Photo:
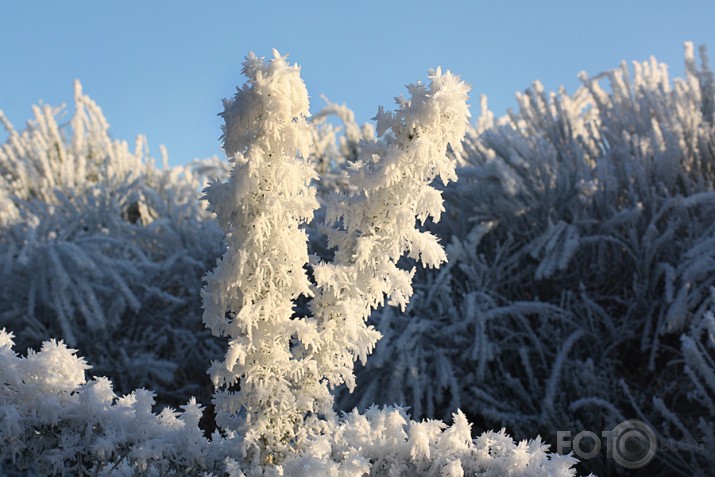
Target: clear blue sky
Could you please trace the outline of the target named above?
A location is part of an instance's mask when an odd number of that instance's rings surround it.
[[[479,94],[487,94],[491,109],[499,116],[515,105],[514,94],[538,79],[551,91],[563,84],[571,93],[578,86],[577,73],[583,69],[592,74],[616,67],[621,60],[646,60],[652,55],[670,66],[671,76],[683,74],[683,41],[708,44],[715,54],[715,1],[701,0],[497,1],[347,1],[218,1],[3,0],[0,7],[0,107],[18,128],[31,116],[30,106],[41,99],[50,104],[72,103],[72,81],[79,77],[86,92],[98,102],[108,119],[112,136],[132,142],[137,134],[146,134],[155,157],[160,143],[167,146],[172,165],[219,153],[221,98],[232,96],[235,86],[242,83],[241,61],[250,50],[267,57],[274,46],[301,66],[315,112],[321,105],[320,94],[353,107],[361,123],[373,117],[379,104],[392,107],[394,96],[404,92],[403,85],[425,77],[427,69],[439,65],[461,75],[473,88],[473,115],[478,114]]]

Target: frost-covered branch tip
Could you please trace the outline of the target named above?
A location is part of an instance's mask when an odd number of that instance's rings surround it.
[[[443,209],[441,193],[429,184],[438,176],[445,182],[456,179],[456,158],[461,151],[461,141],[468,125],[469,112],[467,103],[469,86],[450,72],[444,74],[438,69],[430,72],[428,85],[419,83],[408,86],[410,99],[398,98],[399,109],[392,114],[379,109],[377,130],[382,140],[363,144],[359,158],[350,175],[351,184],[358,191],[350,196],[337,196],[329,203],[326,220],[334,228],[328,232],[329,242],[336,250],[334,263],[317,264],[314,269],[317,291],[312,310],[319,323],[323,345],[316,355],[320,371],[333,387],[345,382],[350,389],[354,388],[353,363],[358,358],[364,363],[380,337],[379,333],[365,322],[372,311],[384,302],[404,308],[412,294],[411,280],[414,272],[400,269],[396,263],[405,254],[428,267],[437,267],[446,260],[446,254],[435,236],[415,227],[416,219],[423,223],[429,218],[437,222]]]

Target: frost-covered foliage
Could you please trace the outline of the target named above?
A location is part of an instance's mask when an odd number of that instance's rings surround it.
[[[328,476],[334,477],[387,476],[437,476],[452,477],[475,476],[538,476],[569,477],[574,475],[573,466],[577,461],[573,457],[547,453],[548,447],[539,439],[515,443],[504,431],[488,431],[473,439],[471,433],[471,425],[460,411],[452,415],[453,423],[449,426],[439,420],[411,421],[403,409],[389,407],[381,410],[374,407],[362,414],[354,411],[343,416],[338,423],[327,426],[322,435],[313,438],[302,455],[293,456],[282,467],[283,475],[299,477]]]
[[[324,421],[321,434],[312,435],[303,453],[289,455],[283,464],[260,469],[244,467],[236,443],[216,433],[208,440],[198,425],[204,409],[192,399],[178,411],[167,407],[159,413],[152,413],[154,394],[143,389],[120,397],[115,394],[107,377],[85,381],[86,362],[61,342],[45,342],[39,352],[30,351],[27,357],[16,356],[11,335],[0,329],[0,471],[4,474],[24,469],[40,475],[94,475],[98,476],[171,475],[235,476],[254,475],[304,477],[323,476],[346,477],[402,475],[426,476],[503,475],[531,477],[571,477],[574,458],[546,453],[548,448],[538,439],[516,443],[502,431],[484,433],[473,441],[468,421],[462,413],[455,413],[451,427],[439,421],[412,422],[402,409],[370,409],[364,414],[353,412],[336,421]]]
[[[343,408],[395,402],[410,406],[414,416],[446,417],[457,408],[488,427],[505,426],[519,437],[537,433],[554,442],[557,430],[609,430],[628,417],[647,421],[661,437],[689,443],[686,450],[658,452],[648,475],[709,475],[715,465],[715,349],[713,341],[713,287],[715,283],[715,83],[703,48],[699,70],[690,43],[686,47],[686,78],[669,81],[666,67],[653,60],[590,77],[582,73],[583,87],[571,96],[562,90],[548,95],[538,83],[518,97],[519,110],[497,121],[486,108],[465,141],[466,159],[459,171],[460,181],[444,190],[447,211],[441,223],[431,227],[448,245],[449,264],[441,270],[417,272],[414,298],[404,315],[387,308],[373,317],[384,336],[373,357],[359,374],[357,392],[340,396]],[[583,463],[600,475],[614,470],[614,464],[602,457]]]
[[[380,335],[366,321],[372,311],[383,304],[386,296],[389,304],[404,308],[412,295],[411,279],[416,269],[405,270],[397,264],[404,254],[428,267],[437,267],[447,259],[436,237],[415,227],[416,219],[423,223],[430,217],[437,222],[443,209],[441,193],[430,185],[437,176],[445,182],[456,179],[455,167],[469,115],[466,103],[468,87],[449,72],[443,74],[439,69],[430,73],[430,82],[427,86],[420,83],[408,86],[411,98],[398,98],[399,109],[394,113],[378,112],[377,133],[383,140],[362,143],[357,160],[351,164],[350,183],[356,191],[346,194],[337,194],[328,201],[326,217],[329,248],[336,249],[333,263],[315,263],[313,271],[318,291],[311,307],[320,331],[321,343],[315,354],[319,368],[331,386],[346,384],[351,390],[354,386],[353,363],[358,359],[364,363]],[[446,155],[450,147],[454,154]]]
[[[140,137],[133,152],[124,141],[112,140],[108,132],[108,125],[98,106],[75,84],[75,111],[69,122],[61,123],[64,111],[46,105],[34,107],[35,118],[20,133],[0,114],[9,137],[0,147],[0,325],[14,329],[20,347],[36,346],[53,336],[81,349],[89,356],[98,372],[113,375],[116,388],[125,392],[147,385],[159,393],[161,401],[179,404],[192,395],[209,396],[210,382],[201,378],[207,360],[218,356],[219,350],[200,324],[200,299],[201,275],[221,252],[221,231],[198,201],[205,174],[221,173],[210,161],[190,167],[159,168],[148,155],[146,141]]]
[[[352,364],[359,358],[364,363],[380,335],[365,323],[371,311],[388,299],[404,308],[412,293],[410,282],[414,271],[403,271],[396,263],[405,252],[429,266],[437,266],[447,259],[435,236],[414,229],[415,218],[437,217],[443,211],[441,194],[429,185],[438,174],[446,181],[454,178],[455,161],[445,155],[450,143],[457,152],[467,124],[467,86],[450,73],[432,72],[430,85],[410,85],[411,99],[401,99],[396,114],[379,112],[378,135],[391,131],[383,140],[363,145],[347,179],[355,190],[347,195],[337,194],[327,205],[328,247],[336,249],[333,261],[309,264],[306,233],[299,226],[311,220],[318,203],[310,183],[315,177],[314,167],[296,155],[307,155],[313,134],[307,121],[308,96],[297,69],[276,53],[271,63],[249,56],[243,70],[249,81],[224,108],[224,150],[235,165],[227,182],[215,182],[206,189],[207,201],[227,234],[227,252],[207,280],[204,292],[205,322],[216,335],[231,337],[224,361],[213,364],[211,371],[215,386],[227,388],[216,393],[217,422],[221,428],[242,433],[247,452],[260,462],[280,459],[311,432],[306,419],[332,418],[332,397],[328,389],[344,383],[353,386]],[[300,297],[310,300],[311,317],[293,316],[294,305]],[[240,379],[240,391],[230,390]],[[315,282],[309,282],[308,267]]]
[[[164,475],[178,471],[180,475],[199,474],[199,470],[215,466],[206,438],[198,425],[203,409],[193,399],[182,407],[183,413],[167,408],[158,414],[153,414],[154,394],[145,390],[138,390],[119,398],[107,378],[95,378],[87,383],[84,372],[90,367],[62,342],[46,341],[39,352],[29,351],[27,357],[19,357],[13,350],[12,336],[3,329],[0,333],[0,459],[7,462],[4,474],[14,469],[27,470],[40,475],[98,475],[107,476]]]
[[[276,53],[269,63],[250,55],[243,66],[249,81],[225,107],[224,147],[233,165],[227,181],[212,181],[205,194],[226,235],[226,251],[203,288],[204,320],[214,333],[230,337],[224,361],[213,363],[209,371],[220,390],[215,396],[218,430],[208,440],[199,425],[204,409],[192,398],[179,412],[167,407],[157,414],[152,411],[154,394],[141,389],[118,398],[108,378],[84,379],[89,366],[62,342],[46,341],[39,351],[20,358],[13,349],[13,336],[0,329],[0,466],[0,470],[25,469],[43,475],[103,475],[306,476],[471,475],[572,476],[575,458],[550,454],[540,439],[516,443],[503,432],[486,432],[473,441],[471,427],[463,413],[454,413],[452,426],[433,420],[414,422],[399,408],[369,409],[364,415],[355,411],[337,418],[328,388],[352,380],[353,360],[366,357],[379,334],[364,323],[370,312],[387,298],[404,307],[412,294],[410,273],[396,267],[403,253],[432,267],[445,261],[444,252],[433,235],[414,229],[415,219],[438,218],[443,209],[440,193],[428,185],[438,175],[451,180],[467,120],[466,85],[450,73],[432,72],[429,85],[410,85],[411,97],[393,114],[380,113],[378,128],[382,141],[361,142],[349,176],[348,193],[329,201],[330,245],[336,248],[332,263],[309,261],[304,227],[319,204],[310,183],[315,177],[314,168],[299,155],[310,155],[309,142],[318,136],[307,121],[307,95],[297,69]],[[4,216],[9,227],[23,225],[24,204],[14,194],[7,197],[21,205]],[[292,312],[297,300],[312,298],[307,317]],[[57,193],[46,196],[47,209],[55,207]],[[64,309],[70,319],[81,315],[73,308]],[[214,171],[224,168],[203,164]]]

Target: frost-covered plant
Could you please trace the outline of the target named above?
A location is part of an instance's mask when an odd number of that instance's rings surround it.
[[[444,189],[447,211],[441,223],[430,228],[448,242],[449,265],[438,272],[419,272],[415,279],[416,294],[404,315],[387,309],[373,317],[384,337],[372,359],[359,374],[356,394],[341,396],[342,407],[396,402],[410,406],[415,416],[446,417],[457,408],[488,426],[505,426],[519,437],[536,433],[554,441],[557,430],[609,430],[628,417],[647,421],[662,438],[712,440],[714,415],[712,405],[713,348],[707,343],[714,277],[715,164],[714,81],[703,50],[703,68],[697,69],[691,44],[686,46],[686,77],[670,83],[665,66],[652,61],[590,77],[582,74],[583,87],[574,94],[545,92],[539,84],[518,97],[520,110],[496,121],[486,109],[465,142],[466,160],[459,172],[461,181]],[[713,466],[712,452],[700,452],[694,445],[689,452],[658,452],[650,474],[706,475]],[[584,461],[597,473],[610,473],[615,465],[603,458]]]
[[[206,174],[209,163],[190,167],[158,168],[147,152],[146,141],[140,137],[133,152],[125,142],[110,139],[107,123],[98,106],[82,92],[79,82],[75,86],[75,111],[70,121],[61,125],[63,110],[48,106],[34,107],[35,117],[23,131],[18,131],[0,114],[9,137],[0,147],[0,325],[14,328],[20,347],[36,346],[53,335],[86,352],[99,372],[114,375],[117,388],[125,392],[147,385],[159,392],[161,401],[179,404],[193,394],[208,396],[210,385],[196,378],[202,375],[205,361],[218,356],[218,350],[207,331],[201,329],[199,292],[202,274],[220,252],[221,231],[198,201],[204,177],[194,170],[201,167]]]
[[[372,407],[364,413],[352,412],[347,414],[336,424],[329,425],[322,435],[314,436],[304,453],[292,456],[280,469],[280,474],[295,477],[329,476],[333,477],[390,476],[434,476],[455,477],[472,476],[569,477],[574,475],[573,466],[577,461],[573,457],[547,453],[548,447],[538,437],[533,440],[516,443],[502,430],[498,432],[488,431],[473,439],[470,424],[461,412],[453,414],[451,427],[438,420],[411,421],[404,409],[388,407],[384,409]]]
[[[547,453],[548,447],[538,439],[516,443],[502,431],[483,433],[473,441],[470,426],[462,412],[455,413],[451,427],[439,421],[413,422],[400,408],[370,409],[362,415],[355,411],[337,420],[322,421],[322,432],[310,436],[301,453],[288,454],[281,465],[258,467],[243,463],[235,439],[225,438],[216,433],[208,440],[198,425],[203,409],[193,398],[178,411],[167,407],[159,413],[152,413],[153,394],[143,389],[120,397],[115,394],[107,377],[85,381],[86,362],[61,342],[45,342],[39,352],[30,351],[27,357],[16,356],[11,335],[0,329],[0,473],[14,475],[23,470],[32,475],[87,475],[123,477],[142,475],[192,475],[241,477],[247,475],[306,477],[321,476],[346,477],[409,475],[419,476],[510,475],[522,477],[565,477],[573,475],[574,458]]]
[[[309,184],[315,177],[312,167],[296,156],[300,152],[306,154],[310,140],[307,93],[297,70],[277,54],[269,64],[251,55],[243,66],[249,81],[225,106],[224,149],[235,165],[228,182],[216,182],[206,189],[206,196],[227,236],[227,251],[215,271],[208,276],[204,291],[205,321],[215,334],[231,337],[224,361],[213,365],[211,371],[215,386],[229,388],[216,393],[217,422],[221,428],[242,433],[247,451],[267,462],[280,457],[305,436],[308,417],[332,416],[332,398],[328,389],[346,382],[353,387],[352,366],[357,358],[364,362],[380,335],[365,323],[371,311],[388,299],[404,308],[411,295],[411,272],[400,269],[396,263],[404,253],[428,266],[437,266],[447,259],[435,236],[414,228],[415,219],[439,218],[442,208],[441,194],[429,185],[436,176],[454,180],[455,161],[445,155],[450,144],[456,154],[467,124],[467,86],[450,73],[432,72],[430,85],[411,85],[411,99],[400,99],[398,113],[378,113],[378,135],[393,131],[384,141],[364,145],[349,177],[356,191],[349,196],[338,196],[328,204],[327,220],[337,228],[329,230],[329,247],[337,249],[332,263],[314,263],[311,271],[316,284],[312,288],[304,268],[308,265],[307,238],[299,225],[310,221],[318,203]],[[296,299],[316,295],[310,305],[313,316],[302,318],[292,316]],[[240,380],[240,391],[229,389]]]
[[[119,398],[107,378],[95,378],[87,383],[84,372],[90,367],[62,342],[46,341],[39,352],[29,351],[27,357],[17,356],[13,350],[13,336],[2,329],[0,336],[0,461],[9,461],[14,468],[41,475],[92,475],[113,476],[193,474],[215,466],[209,443],[198,426],[203,409],[193,399],[183,406],[181,413],[167,407],[158,414],[153,414],[154,394],[145,390],[138,390]]]
[[[304,229],[318,205],[311,183],[315,170],[300,156],[310,154],[310,140],[316,137],[307,121],[307,95],[297,69],[276,53],[269,63],[250,55],[243,67],[249,81],[225,107],[224,147],[233,165],[227,182],[215,181],[205,190],[211,206],[226,234],[226,251],[204,287],[205,322],[216,334],[230,336],[225,358],[209,368],[215,383],[223,387],[215,397],[219,430],[208,440],[198,425],[203,410],[192,397],[180,413],[168,408],[154,415],[152,393],[141,389],[117,398],[107,378],[85,381],[86,362],[61,342],[45,341],[40,352],[29,351],[26,359],[14,354],[12,335],[0,330],[0,466],[8,464],[40,474],[259,476],[468,475],[571,476],[574,458],[548,454],[540,439],[516,444],[503,432],[486,432],[473,441],[469,422],[461,411],[454,414],[452,427],[438,421],[414,422],[400,408],[371,409],[362,416],[356,411],[338,418],[333,411],[329,387],[353,380],[353,360],[367,357],[378,334],[364,323],[369,313],[387,298],[404,306],[411,296],[410,273],[396,267],[403,254],[434,267],[447,258],[433,235],[414,229],[415,219],[438,218],[443,206],[440,193],[428,185],[438,175],[453,180],[455,159],[467,120],[466,85],[453,75],[432,72],[430,85],[410,85],[411,99],[400,101],[396,114],[380,113],[378,128],[382,141],[361,141],[347,194],[335,197],[328,205],[330,245],[337,248],[332,264],[309,260]],[[310,297],[309,316],[296,315],[294,305]],[[18,215],[7,214],[10,227],[22,225],[23,203]],[[222,167],[206,163],[200,167],[221,171]],[[51,193],[45,200],[53,212]]]
[[[225,102],[223,143],[225,152],[234,166],[227,182],[212,182],[206,189],[206,198],[220,225],[226,232],[226,252],[214,271],[208,275],[203,293],[204,321],[214,334],[231,338],[224,360],[213,364],[210,371],[215,386],[223,388],[215,396],[217,423],[222,429],[239,432],[245,440],[247,449],[258,448],[257,458],[270,459],[285,452],[285,447],[301,433],[304,415],[312,410],[319,380],[315,363],[300,356],[299,347],[309,347],[316,334],[302,319],[292,319],[295,299],[312,294],[305,266],[308,261],[307,237],[300,225],[310,221],[318,203],[310,183],[316,176],[314,170],[298,153],[307,154],[311,138],[307,92],[297,69],[275,52],[273,60],[267,63],[252,55],[245,60],[243,72],[249,79],[232,100]],[[240,391],[231,389],[240,379]]]

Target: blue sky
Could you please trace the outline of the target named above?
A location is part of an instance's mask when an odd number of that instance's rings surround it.
[[[715,1],[691,0],[508,1],[322,1],[163,1],[111,0],[39,1],[4,0],[0,9],[0,108],[18,128],[31,116],[30,106],[41,99],[50,104],[72,103],[72,80],[81,79],[85,90],[103,109],[114,137],[132,142],[137,134],[146,134],[152,152],[157,156],[159,143],[167,146],[172,165],[219,153],[221,98],[229,97],[244,80],[240,73],[242,59],[250,50],[267,57],[274,47],[300,65],[315,111],[321,106],[321,93],[336,102],[347,102],[362,123],[372,118],[380,104],[391,107],[395,96],[404,92],[404,84],[424,78],[428,69],[439,65],[461,75],[472,87],[473,115],[478,114],[479,94],[487,94],[491,108],[499,117],[516,104],[514,94],[538,79],[551,91],[562,85],[572,92],[578,87],[577,72],[584,70],[592,74],[616,67],[621,60],[646,60],[652,55],[670,66],[671,77],[683,75],[683,41],[705,43],[715,52]]]

